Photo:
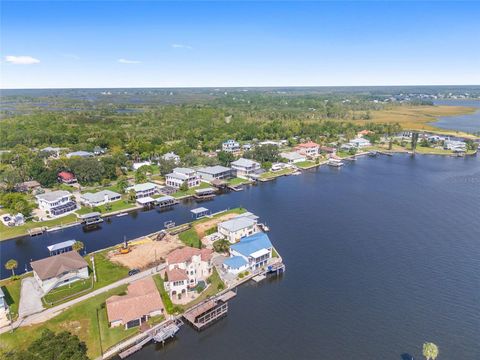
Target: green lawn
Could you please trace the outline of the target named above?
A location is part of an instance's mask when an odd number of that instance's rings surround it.
[[[39,337],[43,329],[47,328],[55,332],[66,330],[77,336],[86,343],[88,350],[88,356],[92,359],[98,358],[103,351],[139,331],[136,328],[125,331],[122,327],[111,329],[108,324],[104,304],[106,299],[114,295],[120,295],[125,293],[127,285],[125,285],[109,291],[82,302],[72,307],[55,317],[41,324],[36,324],[31,326],[18,328],[12,333],[8,332],[0,335],[0,343],[2,348],[9,349],[18,348],[22,349],[27,347],[35,339]]]
[[[5,295],[5,299],[9,307],[12,319],[16,319],[18,315],[18,311],[20,296],[21,284],[21,280],[26,277],[33,276],[31,272],[14,278],[11,278],[0,281],[0,286]]]
[[[305,160],[307,161],[298,162],[294,164],[296,166],[300,168],[308,168],[312,167],[317,164],[313,161]]]
[[[180,191],[180,190],[173,194],[172,196],[176,198],[187,196],[190,196],[195,194],[195,190],[200,189],[212,187],[212,185],[208,183],[202,182],[201,182],[199,186],[190,188],[186,191]]]
[[[236,186],[244,184],[247,184],[251,182],[250,180],[240,178],[236,177],[238,178],[233,178],[228,180],[228,184],[232,186]]]
[[[136,207],[136,204],[127,201],[122,199],[118,201],[108,204],[109,208],[107,210],[107,205],[103,205],[96,207],[91,208],[89,207],[83,207],[80,209],[76,211],[79,215],[94,212],[99,212],[103,214],[113,212],[124,210],[132,209]]]
[[[53,306],[58,304],[61,302],[69,300],[86,293],[93,289],[93,275],[89,279],[81,280],[75,282],[71,284],[59,287],[52,290],[45,296],[43,298],[44,303],[48,306]]]
[[[103,287],[128,276],[128,272],[130,269],[114,263],[109,260],[106,255],[112,249],[110,248],[103,251],[94,254],[95,266],[97,278],[97,282],[94,285],[94,289],[97,289]],[[86,259],[90,266],[91,267],[90,255],[86,255]]]
[[[209,278],[208,281],[210,284],[206,290],[202,292],[202,293],[199,297],[185,305],[182,305],[181,307],[183,311],[199,303],[209,297],[213,296],[225,288],[225,285],[220,278],[219,274],[214,267],[212,274]]]
[[[164,287],[164,281],[160,275],[158,274],[157,274],[153,276],[154,281],[161,296],[165,309],[168,314],[172,314],[176,313],[180,311],[180,308],[174,305]]]
[[[46,226],[48,227],[52,227],[60,225],[65,225],[73,223],[78,222],[78,217],[74,214],[70,214],[63,217],[41,222],[37,222],[29,221],[25,224],[21,226],[8,227],[0,223],[0,241],[9,239],[15,237],[25,235],[27,234],[29,229]]]
[[[201,241],[194,228],[190,228],[190,229],[179,234],[179,236],[180,240],[188,246],[199,248]]]
[[[290,168],[286,168],[278,171],[271,171],[263,173],[260,176],[261,179],[270,179],[285,175],[294,172],[294,170]]]

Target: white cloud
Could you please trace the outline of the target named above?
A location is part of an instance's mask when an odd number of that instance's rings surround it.
[[[173,48],[177,48],[190,49],[190,50],[194,48],[188,45],[182,44],[172,44],[171,47]]]
[[[142,62],[140,61],[134,60],[130,60],[122,58],[117,60],[119,61],[117,62],[124,64],[138,64]]]
[[[30,56],[19,56],[7,55],[9,56],[5,56],[5,61],[12,64],[23,65],[27,65],[40,63],[40,60],[37,59]]]

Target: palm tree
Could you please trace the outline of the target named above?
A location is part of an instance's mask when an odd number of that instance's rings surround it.
[[[75,242],[72,246],[72,248],[73,250],[78,252],[82,250],[83,248],[84,250],[84,246],[83,242],[79,241],[75,241]]]
[[[15,274],[15,270],[18,266],[18,262],[14,259],[9,259],[5,264],[5,268],[12,271],[12,276],[16,275]]]
[[[438,348],[436,344],[429,342],[427,342],[423,344],[423,355],[426,359],[427,360],[435,360],[438,356],[439,352]]]

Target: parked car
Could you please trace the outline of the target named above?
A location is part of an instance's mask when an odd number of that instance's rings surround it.
[[[139,269],[131,269],[128,273],[129,276],[132,276],[137,274],[141,272],[140,271]]]

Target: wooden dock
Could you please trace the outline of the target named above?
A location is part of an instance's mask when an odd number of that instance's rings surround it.
[[[183,315],[184,319],[190,323],[197,331],[200,331],[227,315],[228,311],[228,301],[237,295],[231,290],[215,298],[204,301],[188,311]]]
[[[28,234],[33,237],[34,236],[40,235],[47,231],[48,228],[46,227],[36,227],[38,228],[33,228],[28,230]]]

